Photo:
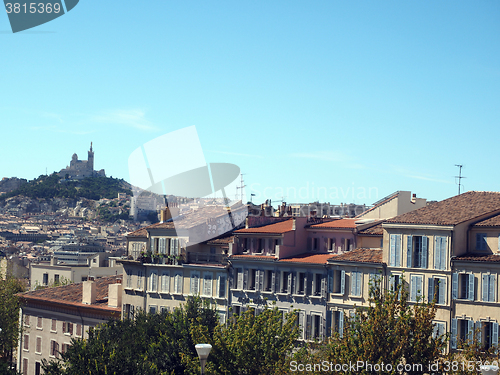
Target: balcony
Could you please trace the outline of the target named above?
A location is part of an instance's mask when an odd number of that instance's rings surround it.
[[[189,252],[188,255],[188,263],[194,263],[201,264],[205,263],[218,264],[227,264],[227,257],[229,257],[225,254],[214,254],[203,252]]]

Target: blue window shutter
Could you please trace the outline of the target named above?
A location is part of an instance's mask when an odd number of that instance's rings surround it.
[[[334,271],[330,269],[329,271],[328,269],[328,293],[333,293],[334,285]]]
[[[326,315],[326,336],[329,337],[331,336],[332,317],[332,312],[331,310],[327,310]]]
[[[441,237],[441,253],[440,251],[441,257],[440,256],[441,261],[441,270],[445,270],[447,267],[447,237]]]
[[[421,268],[428,268],[428,237],[424,236],[422,236],[422,242],[421,261]]]
[[[495,275],[490,275],[489,278],[489,300],[490,302],[494,302],[496,301],[495,294]]]
[[[396,235],[396,266],[399,267],[401,266],[401,235]]]
[[[489,275],[485,274],[483,274],[482,277],[482,301],[488,301],[489,293]]]
[[[345,311],[341,310],[339,312],[339,334],[341,338],[343,337],[344,323],[344,312]],[[498,330],[497,331],[498,333]]]
[[[435,279],[433,278],[429,278],[428,281],[428,302],[430,303],[434,300],[434,296],[435,292],[434,289],[434,285]]]
[[[446,302],[446,279],[444,278],[440,279],[438,279],[439,281],[439,290],[438,303],[441,304],[445,304]]]
[[[451,334],[450,345],[452,349],[457,349],[457,319],[453,318],[451,322]]]
[[[478,332],[476,337],[479,344],[482,344],[482,322],[480,321],[476,321],[475,324],[474,329],[474,333]]]
[[[441,253],[440,255],[441,249],[441,237],[437,237],[436,235],[435,239],[434,252],[434,269],[436,269],[440,270],[441,268]]]
[[[468,299],[472,301],[474,301],[474,294],[475,278],[474,274],[469,274],[468,295]]]
[[[350,280],[351,287],[350,294],[352,295],[356,295],[356,272],[352,270]]]
[[[493,322],[491,323],[492,327],[492,346],[497,347],[498,345],[498,332],[499,324],[495,322]]]
[[[452,276],[452,298],[454,299],[458,299],[458,279],[459,277],[458,273],[453,273]]]
[[[396,235],[392,234],[390,236],[390,266],[396,266]]]
[[[423,278],[422,276],[418,276],[417,279],[417,296],[422,296],[424,291],[423,290]]]
[[[413,251],[412,252],[413,237],[414,236],[411,235],[407,236],[407,267],[410,268],[412,267],[412,263]]]
[[[472,320],[468,320],[467,323],[468,323],[467,326],[468,327],[467,338],[468,341],[472,342],[473,338],[474,328],[474,321]]]
[[[410,282],[411,280],[410,295],[410,300],[412,301],[416,301],[417,292],[416,277],[417,276],[411,276]]]
[[[341,273],[341,286],[340,291],[343,296],[345,293],[345,270],[342,270]]]
[[[355,295],[361,296],[362,278],[363,275],[362,272],[358,272],[357,275],[357,285],[356,290],[357,294]]]

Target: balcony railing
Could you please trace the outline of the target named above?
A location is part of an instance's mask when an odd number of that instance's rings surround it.
[[[188,263],[205,263],[226,264],[227,262],[227,255],[223,254],[213,254],[202,252],[189,252],[188,255]]]

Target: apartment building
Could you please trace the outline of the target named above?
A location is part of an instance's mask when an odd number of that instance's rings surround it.
[[[71,343],[71,338],[85,338],[89,328],[108,321],[110,319],[119,319],[121,312],[121,275],[107,277],[63,286],[32,291],[20,294],[22,302],[20,315],[23,331],[19,341],[17,357],[17,367],[23,375],[41,375],[41,365],[42,359],[50,360],[58,357],[60,353],[65,352]]]

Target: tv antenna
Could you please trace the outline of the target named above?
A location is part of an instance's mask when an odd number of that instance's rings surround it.
[[[462,194],[461,193],[461,179],[466,178],[461,175],[461,171],[463,167],[463,165],[460,165],[456,164],[455,166],[459,167],[459,175],[454,177],[457,178],[458,178],[458,195]]]
[[[242,173],[240,174],[241,178],[240,186],[237,186],[236,189],[235,199],[238,200],[238,189],[240,189],[241,190],[240,195],[241,195],[241,199],[243,202],[243,189],[244,189],[246,185],[244,185],[243,176],[244,174]]]

